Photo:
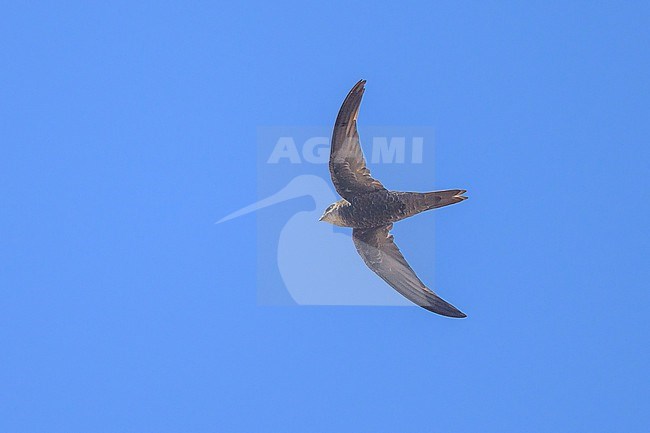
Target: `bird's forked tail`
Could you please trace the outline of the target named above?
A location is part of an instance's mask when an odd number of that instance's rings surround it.
[[[465,190],[454,189],[456,190],[435,191],[433,192],[423,193],[423,198],[425,202],[426,210],[428,210],[442,207],[457,203],[467,199],[468,198],[462,195],[467,191]]]

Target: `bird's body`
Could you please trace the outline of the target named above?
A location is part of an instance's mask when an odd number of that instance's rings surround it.
[[[385,189],[356,195],[349,202],[344,199],[337,202],[331,217],[331,223],[342,227],[359,228],[369,228],[387,225],[401,220],[425,211],[461,201],[465,198],[459,195],[465,190],[455,190],[432,192],[427,193],[391,191]]]
[[[360,104],[364,91],[365,80],[361,80],[351,90],[342,105],[337,117],[333,133],[329,165],[332,180],[337,191],[343,199],[334,203],[327,208],[320,220],[339,226],[353,228],[353,241],[358,252],[368,267],[401,294],[416,304],[436,313],[451,317],[466,317],[464,313],[442,299],[424,285],[406,261],[389,233],[393,223],[427,210],[438,208],[463,201],[465,190],[456,189],[452,190],[428,192],[404,192],[387,190],[380,182],[373,178],[366,166],[359,142],[356,121]]]

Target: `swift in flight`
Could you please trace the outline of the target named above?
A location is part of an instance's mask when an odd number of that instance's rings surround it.
[[[399,293],[417,305],[435,313],[449,317],[464,318],[466,315],[425,286],[409,265],[393,240],[393,236],[389,233],[394,223],[424,211],[434,209],[460,202],[468,198],[462,195],[467,191],[459,189],[421,193],[393,191],[387,189],[377,180],[372,177],[366,165],[360,145],[356,122],[360,105],[365,88],[365,80],[361,80],[351,90],[345,99],[337,116],[333,132],[329,164],[331,178],[336,190],[342,199],[329,206],[319,220],[343,227],[351,227],[354,245],[368,267]]]

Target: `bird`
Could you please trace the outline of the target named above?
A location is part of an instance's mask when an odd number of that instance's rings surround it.
[[[379,181],[373,178],[366,165],[357,130],[357,119],[362,98],[365,91],[366,80],[360,80],[349,92],[339,110],[332,133],[329,167],[332,182],[337,192],[342,198],[327,207],[319,220],[338,226],[352,228],[352,237],[355,248],[367,266],[390,286],[413,303],[439,315],[455,318],[463,318],[467,315],[441,298],[421,281],[405,259],[390,233],[394,223],[422,212],[458,203],[467,199],[464,188],[430,192],[406,192],[389,190]]]

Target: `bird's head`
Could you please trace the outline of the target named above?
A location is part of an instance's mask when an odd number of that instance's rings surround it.
[[[319,221],[323,221],[339,226],[345,226],[342,216],[341,217],[340,211],[342,204],[341,202],[337,202],[330,205],[319,219]]]

